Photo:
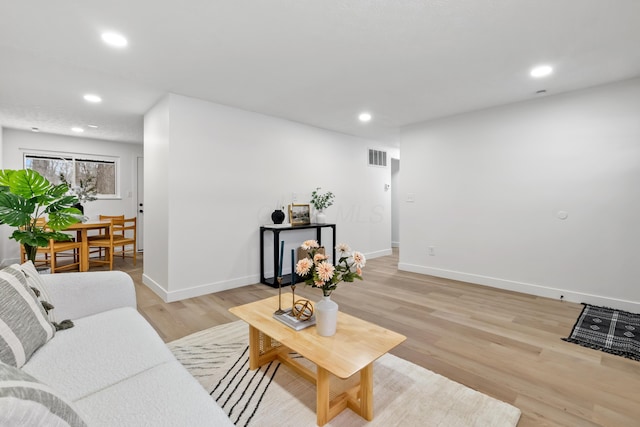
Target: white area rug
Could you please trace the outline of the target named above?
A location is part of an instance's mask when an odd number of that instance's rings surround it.
[[[312,384],[299,377],[285,365],[275,361],[255,371],[248,371],[248,326],[242,320],[205,330],[167,344],[175,355],[198,380],[230,417],[237,426],[254,426],[303,427],[316,425],[315,404],[315,389]],[[508,404],[485,395],[388,353],[376,361],[374,367],[374,419],[370,423],[347,409],[329,422],[327,426],[355,427],[360,426],[394,426],[449,427],[484,426],[488,427],[515,426],[520,418],[520,410]],[[338,388],[344,383],[337,379],[331,386]]]

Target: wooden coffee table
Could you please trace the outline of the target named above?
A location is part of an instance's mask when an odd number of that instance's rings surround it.
[[[367,420],[373,420],[373,362],[407,338],[402,335],[341,312],[338,313],[337,333],[331,337],[320,337],[313,326],[297,332],[271,317],[278,306],[278,296],[231,308],[230,312],[249,324],[250,369],[254,370],[276,359],[290,367],[303,377],[316,385],[317,395],[317,424],[321,427],[347,407]],[[329,379],[331,374],[342,379],[348,378],[359,372],[359,383],[330,400]],[[317,365],[316,372],[304,366],[289,356],[289,352],[295,352]],[[292,297],[290,293],[286,293],[282,295],[283,307],[290,306],[284,301],[291,301]]]

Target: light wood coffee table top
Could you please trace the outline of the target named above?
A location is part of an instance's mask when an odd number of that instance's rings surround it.
[[[407,337],[371,323],[341,312],[338,313],[337,333],[330,337],[324,337],[317,334],[315,327],[309,327],[300,331],[296,331],[273,318],[273,313],[278,307],[278,297],[274,296],[263,300],[231,308],[229,311],[267,335],[293,350],[308,360],[330,372],[340,378],[348,378],[404,341]],[[282,293],[283,309],[291,306],[292,297],[290,293]]]
[[[316,409],[318,426],[322,426],[343,410],[349,408],[367,420],[373,419],[373,362],[406,339],[405,336],[341,312],[338,313],[337,333],[333,336],[325,337],[318,335],[314,326],[297,331],[274,319],[273,314],[278,307],[278,295],[270,298],[231,308],[230,312],[249,324],[249,368],[253,370],[276,359],[291,367],[300,375],[316,385],[317,402]],[[329,375],[331,374],[343,379],[359,374],[359,384],[331,399]],[[289,355],[289,351],[295,352],[316,365],[316,371],[307,368]],[[292,297],[290,293],[282,294],[283,308],[289,308]]]

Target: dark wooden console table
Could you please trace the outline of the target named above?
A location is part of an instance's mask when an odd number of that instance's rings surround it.
[[[333,247],[336,245],[336,224],[323,224],[311,223],[313,224],[285,227],[260,226],[260,282],[268,285],[272,287],[279,287],[275,277],[265,277],[264,246],[264,237],[265,231],[271,231],[273,234],[273,249],[274,253],[273,260],[274,276],[277,275],[279,266],[280,248],[280,233],[294,230],[311,229],[316,229],[316,239],[321,247],[322,245],[322,228],[332,228]],[[291,274],[283,275],[282,285],[291,285]],[[335,266],[336,260],[336,252],[333,248],[333,263]]]

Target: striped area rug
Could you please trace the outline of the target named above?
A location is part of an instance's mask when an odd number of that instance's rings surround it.
[[[205,330],[167,344],[177,358],[199,381],[217,403],[225,411],[236,426],[293,427],[316,426],[315,405],[315,387],[284,365],[275,361],[255,371],[248,370],[248,327],[244,322],[239,321]],[[326,425],[347,427],[372,426],[481,427],[515,427],[520,417],[520,410],[508,404],[487,396],[388,353],[376,361],[374,367],[374,421],[368,422],[348,409],[344,411]],[[339,390],[348,387],[352,381],[332,379],[331,389]]]

